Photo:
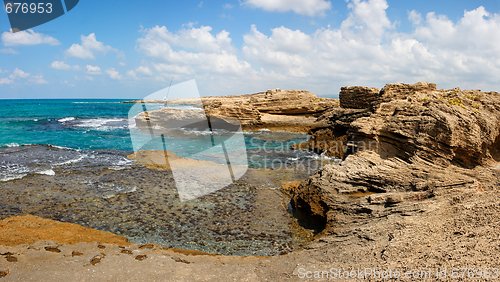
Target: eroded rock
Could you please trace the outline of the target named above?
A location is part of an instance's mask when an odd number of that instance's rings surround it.
[[[439,91],[433,83],[388,84],[376,96],[375,89],[359,87],[343,88],[344,98],[349,97],[341,106],[352,105],[355,109],[333,109],[324,113],[320,118],[329,124],[323,128],[311,130],[312,137],[308,144],[301,144],[302,148],[307,148],[345,159],[339,164],[329,164],[292,191],[292,206],[326,221],[326,232],[352,227],[353,223],[366,222],[395,213],[411,215],[420,210],[415,208],[415,203],[432,200],[435,194],[448,189],[467,189],[482,191],[493,190],[500,187],[500,182],[494,168],[498,161],[500,126],[500,93],[453,89]],[[356,94],[359,101],[366,93],[368,101],[355,104]],[[311,140],[318,143],[311,146]]]
[[[338,106],[338,100],[334,99],[320,98],[310,92],[301,90],[285,90],[275,89],[260,93],[236,96],[221,96],[205,97],[201,99],[205,111],[171,109],[167,108],[155,111],[150,111],[147,115],[143,113],[136,118],[136,123],[141,127],[147,125],[148,118],[152,125],[167,124],[171,127],[187,124],[197,124],[201,120],[206,120],[206,115],[211,119],[234,123],[235,120],[242,125],[244,130],[266,129],[305,132],[317,126],[319,121],[317,119],[324,111]],[[169,105],[186,104],[200,106],[200,99],[183,99],[170,101]]]

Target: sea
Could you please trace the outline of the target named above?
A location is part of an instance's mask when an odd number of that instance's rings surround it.
[[[56,166],[79,163],[92,163],[117,168],[130,165],[131,161],[125,157],[133,151],[131,136],[140,130],[129,123],[130,110],[134,104],[124,99],[54,99],[40,100],[20,99],[18,100],[0,100],[0,181],[7,181],[21,178],[31,173],[52,175]],[[272,168],[274,164],[287,165],[307,163],[308,169],[315,170],[315,161],[325,158],[312,152],[297,151],[290,149],[291,145],[308,140],[308,136],[304,134],[281,132],[273,132],[265,130],[243,133],[248,157],[248,165],[252,168]],[[188,157],[207,144],[207,137],[190,138],[174,135],[166,137],[165,147],[179,156]],[[156,105],[159,109],[165,105]],[[204,131],[199,135],[206,135]],[[186,104],[186,108],[192,107]]]
[[[290,146],[308,139],[307,134],[302,134],[262,130],[251,132],[212,132],[192,130],[188,133],[163,135],[161,147],[152,149],[165,149],[184,159],[195,156],[212,164],[218,160],[210,152],[211,140],[226,140],[228,155],[246,156],[248,168],[241,177],[214,192],[183,202],[178,184],[186,183],[206,186],[208,182],[200,182],[199,172],[176,178],[172,171],[155,170],[141,165],[128,157],[133,151],[139,136],[149,137],[146,129],[135,126],[134,104],[121,100],[69,100],[0,100],[0,218],[23,214],[31,214],[64,222],[70,222],[124,236],[135,243],[154,243],[168,247],[183,248],[230,255],[274,255],[288,252],[308,242],[311,232],[304,232],[288,211],[290,198],[279,190],[283,182],[300,180],[315,172],[324,161],[322,156],[311,152],[292,150]],[[212,168],[203,168],[203,178],[214,180]],[[148,109],[162,108],[165,104],[149,105]],[[238,140],[240,145],[232,147],[230,140]],[[181,108],[194,109],[188,105],[175,105]]]

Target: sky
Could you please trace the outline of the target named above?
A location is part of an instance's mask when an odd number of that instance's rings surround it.
[[[7,14],[0,10],[0,98],[140,98],[175,83],[195,79],[202,96],[252,93],[276,88],[309,90],[320,96],[337,96],[341,86],[358,85],[381,87],[386,83],[427,81],[437,83],[440,88],[480,89],[499,92],[500,64],[500,1],[494,0],[415,1],[405,0],[236,0],[232,1],[204,0],[166,1],[162,0],[126,1],[111,0],[81,0],[75,8],[57,19],[29,30],[11,33]]]

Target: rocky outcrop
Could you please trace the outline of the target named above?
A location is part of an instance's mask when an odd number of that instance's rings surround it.
[[[107,232],[84,227],[76,224],[70,223],[59,222],[31,215],[22,215],[7,218],[0,220],[0,245],[5,246],[12,246],[24,244],[30,244],[44,240],[48,240],[62,244],[72,244],[84,242],[97,242],[110,244],[129,245],[127,238]]]
[[[357,109],[367,109],[375,107],[379,100],[379,89],[375,88],[359,86],[354,86],[350,87],[342,87],[339,95],[340,105],[342,108]]]
[[[423,210],[419,203],[433,201],[434,196],[450,189],[463,189],[471,191],[497,191],[500,186],[498,157],[500,128],[500,93],[454,89],[438,90],[434,84],[426,83],[410,84],[388,84],[379,92],[378,99],[369,103],[376,108],[356,109],[334,109],[319,117],[330,125],[312,130],[313,140],[323,140],[322,148],[316,144],[315,148],[344,159],[340,164],[327,165],[292,192],[292,203],[295,208],[310,214],[311,218],[324,217],[326,231],[338,230],[343,223],[367,222],[396,213],[414,215],[416,204]]]
[[[226,120],[236,120],[240,122],[244,130],[254,130],[261,129],[280,130],[306,132],[311,129],[318,126],[318,122],[317,118],[327,110],[338,106],[338,100],[334,99],[320,98],[313,94],[307,91],[295,90],[282,90],[276,89],[254,94],[235,96],[223,96],[205,97],[201,99],[206,114],[210,117]],[[170,109],[166,108],[158,111],[152,111],[148,113],[150,119],[158,121],[172,120],[169,116],[175,113]],[[179,100],[168,101],[170,105],[184,104],[200,106],[200,99],[183,99]],[[144,126],[146,119],[144,113],[137,117],[137,123]]]
[[[396,157],[406,160],[416,156],[429,160],[456,164],[462,166],[471,167],[484,163],[497,156],[498,138],[500,130],[500,95],[495,92],[483,92],[475,90],[461,90],[457,88],[449,90],[437,90],[435,84],[427,83],[410,84],[388,84],[380,92],[377,100],[372,101],[369,105],[378,105],[372,109],[351,109],[335,108],[324,113],[318,120],[329,125],[321,128],[316,128],[311,131],[312,139],[319,143],[324,140],[325,131],[329,132],[328,136],[341,137],[347,140],[342,144],[343,149],[340,154],[333,156],[344,157],[348,150],[357,150],[368,147],[385,158]],[[357,92],[360,96],[364,92]],[[363,100],[359,95],[358,100]],[[325,150],[329,154],[333,153]]]

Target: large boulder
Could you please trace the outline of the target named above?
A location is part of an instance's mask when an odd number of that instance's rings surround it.
[[[313,218],[321,217],[328,227],[337,228],[344,223],[352,224],[360,221],[383,217],[395,212],[411,214],[416,202],[432,198],[435,194],[448,189],[459,189],[494,190],[500,187],[499,155],[500,147],[500,94],[496,92],[484,92],[476,90],[462,90],[457,88],[449,90],[437,90],[435,84],[425,83],[410,84],[388,84],[381,90],[374,109],[339,109],[326,112],[321,118],[329,124],[319,130],[311,130],[313,140],[324,139],[323,146],[315,148],[344,159],[341,163],[327,165],[292,192],[292,206]]]

